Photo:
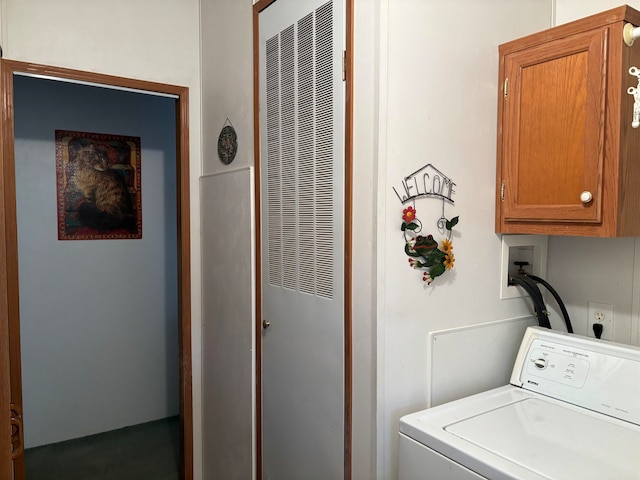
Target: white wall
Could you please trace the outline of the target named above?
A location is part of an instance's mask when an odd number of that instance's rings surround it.
[[[614,310],[614,318],[613,341],[640,345],[640,309],[638,302],[640,295],[640,238],[602,239],[571,237],[549,237],[548,279],[564,299],[576,333],[587,334],[588,301],[613,304]],[[614,0],[556,0],[556,24],[562,24],[624,4]],[[640,10],[640,0],[630,0],[625,3],[634,8]],[[637,43],[632,48],[640,48]],[[554,306],[553,301],[548,304]]]
[[[201,180],[203,246],[203,298],[203,471],[205,479],[255,479],[256,466],[255,451],[255,378],[254,301],[255,275],[252,262],[255,262],[253,233],[255,222],[252,197],[247,201],[246,194],[253,189],[253,171],[249,166],[230,173],[221,173],[204,176]]]
[[[201,8],[202,106],[202,119],[206,129],[203,139],[203,175],[233,170],[254,165],[253,139],[253,85],[252,14],[253,10],[251,1],[208,0],[202,2]],[[219,160],[217,149],[218,136],[228,118],[238,134],[238,152],[232,164],[225,165]]]
[[[201,170],[201,140],[199,43],[199,0],[130,0],[126,1],[96,0],[81,2],[73,0],[33,0],[26,2],[19,0],[0,0],[2,15],[2,45],[5,58],[60,66],[186,86],[189,90],[191,226],[191,278],[192,348],[195,479],[201,478],[201,401],[201,349],[200,239],[199,226],[200,210],[198,180]]]
[[[175,100],[17,76],[14,80],[16,177],[21,306],[21,338],[23,405],[25,422],[25,446],[30,447],[57,442],[178,414],[178,335],[175,158]],[[55,129],[137,136],[141,138],[142,176],[142,240],[59,241],[57,235]]]
[[[624,1],[616,0],[554,0],[555,4],[555,25],[559,25],[605,11],[606,10],[618,7],[626,4],[636,9],[640,9],[640,2],[637,0],[628,0]]]
[[[356,0],[354,16],[354,110],[353,133],[354,144],[353,157],[353,199],[352,214],[358,225],[354,232],[354,252],[352,264],[352,325],[353,387],[352,464],[354,480],[368,480],[376,477],[377,458],[382,458],[377,424],[383,417],[383,409],[377,403],[377,381],[379,369],[377,362],[383,360],[383,350],[378,350],[378,310],[383,306],[377,301],[376,280],[378,275],[377,248],[377,220],[383,206],[378,203],[379,161],[379,152],[384,150],[384,136],[378,136],[378,128],[385,113],[386,104],[382,99],[386,92],[380,89],[381,79],[378,74],[385,59],[380,53],[387,37],[378,2]],[[379,271],[384,272],[384,263]]]
[[[379,215],[371,230],[376,233],[377,283],[378,426],[378,478],[393,479],[397,473],[397,434],[399,417],[426,406],[428,364],[427,359],[427,335],[429,331],[515,317],[528,312],[528,305],[521,299],[499,300],[500,238],[494,232],[495,163],[498,57],[497,44],[549,27],[551,19],[551,1],[490,1],[434,2],[381,0],[379,24],[371,27],[380,31],[373,68],[379,85],[371,100],[379,104],[373,151],[377,150],[377,186],[374,190]],[[432,163],[456,182],[455,206],[447,206],[445,213],[448,218],[459,214],[460,221],[453,238],[456,263],[453,271],[438,279],[430,287],[424,286],[419,273],[408,267],[400,226],[403,207],[392,190],[402,179],[428,163]],[[426,199],[415,202],[419,217],[428,232],[438,235],[434,225],[442,209],[440,201]],[[355,58],[358,62],[361,52],[372,45],[356,44]],[[356,142],[356,152],[366,147]]]
[[[253,94],[252,1],[209,0],[201,2],[201,51],[203,123],[205,130],[203,137],[203,176],[201,182],[203,247],[203,426],[203,466],[205,478],[255,478],[255,388],[254,293],[253,218],[253,181],[249,167],[253,165]],[[220,131],[228,121],[235,127],[238,138],[238,149],[235,159],[227,166],[218,158],[217,143]]]

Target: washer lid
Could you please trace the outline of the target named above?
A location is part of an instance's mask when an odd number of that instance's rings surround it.
[[[445,426],[444,430],[494,455],[543,477],[558,480],[638,479],[640,470],[640,428],[635,425],[571,406],[566,407],[554,401],[548,401],[543,398],[530,397]]]

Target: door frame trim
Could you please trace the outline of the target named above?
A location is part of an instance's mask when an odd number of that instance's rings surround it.
[[[352,232],[353,220],[352,216],[353,202],[353,94],[354,0],[345,0],[345,49],[344,66],[345,88],[345,103],[344,160],[345,164],[344,179],[344,223],[344,383],[344,480],[352,480],[353,409],[352,405],[353,365],[352,336]],[[255,349],[256,427],[256,460],[257,480],[262,480],[263,457],[262,444],[262,308],[261,232],[260,149],[259,46],[259,13],[278,0],[258,0],[253,6],[253,60],[254,156],[255,180],[254,186],[255,204],[255,236],[256,240],[255,263],[256,280]]]
[[[5,222],[0,220],[0,340],[0,371],[1,375],[0,390],[0,431],[5,432],[11,432],[10,409],[11,398],[10,385],[10,359],[8,344],[9,333],[8,310],[8,290],[6,260],[6,235]],[[0,435],[0,479],[13,479],[13,472],[11,456],[12,452],[11,436],[6,434]],[[0,218],[6,219],[6,208],[4,200],[5,196],[3,158],[3,154],[0,150]],[[0,133],[0,146],[6,145],[4,130],[4,113],[2,113]],[[3,90],[0,84],[0,90],[2,106],[2,112],[5,110],[6,100]],[[0,78],[4,70],[2,61],[0,61]]]
[[[1,149],[0,154],[0,211],[5,221],[0,223],[0,337],[9,341],[0,341],[0,367],[3,378],[19,373],[20,360],[19,343],[19,306],[15,185],[13,75],[19,73],[64,81],[93,84],[111,88],[134,90],[143,93],[176,96],[176,159],[178,278],[179,395],[181,451],[181,479],[193,480],[193,405],[192,382],[191,309],[189,156],[189,92],[187,87],[178,86],[102,74],[4,59],[0,59],[2,118],[0,130]],[[0,439],[0,479],[12,478],[11,443],[5,434]],[[4,380],[0,386],[0,411],[8,413],[11,400],[11,383]],[[9,431],[8,418],[4,413],[0,418],[0,431]],[[11,341],[18,343],[16,348],[8,348]],[[10,368],[12,363],[19,368]]]

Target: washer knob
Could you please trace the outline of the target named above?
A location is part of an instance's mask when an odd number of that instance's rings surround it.
[[[547,360],[544,358],[538,358],[536,359],[535,359],[533,363],[534,363],[535,367],[541,370],[547,367]]]
[[[583,191],[580,195],[580,199],[583,204],[586,204],[592,201],[593,200],[593,196],[591,192],[587,191]]]

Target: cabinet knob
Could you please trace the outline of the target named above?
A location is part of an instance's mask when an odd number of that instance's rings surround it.
[[[580,195],[580,199],[583,204],[586,204],[592,201],[593,200],[593,196],[591,192],[587,191],[583,191]]]

